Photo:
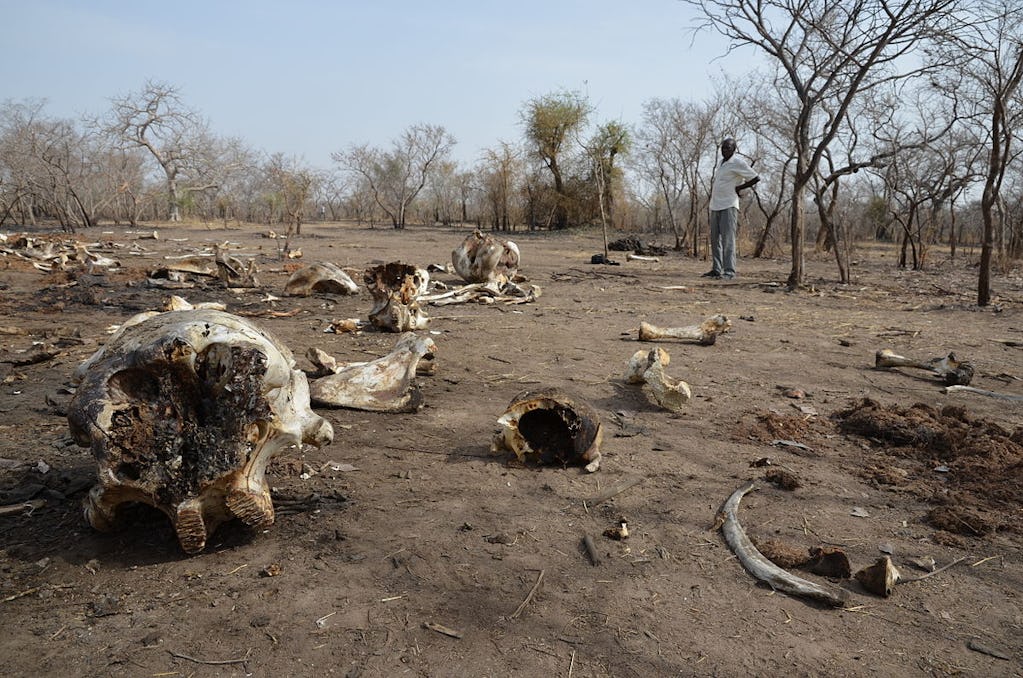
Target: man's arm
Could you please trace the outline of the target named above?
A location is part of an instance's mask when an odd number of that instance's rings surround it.
[[[756,176],[748,181],[736,186],[736,193],[741,196],[741,191],[745,189],[753,186],[759,182],[761,177]]]

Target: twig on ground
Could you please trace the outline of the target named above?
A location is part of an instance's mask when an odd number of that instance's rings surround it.
[[[0,516],[15,514],[26,513],[30,514],[36,509],[40,508],[45,505],[45,500],[39,499],[13,504],[0,506]]]
[[[588,505],[594,506],[616,496],[621,493],[645,480],[645,477],[641,475],[635,475],[631,476],[627,476],[603,491],[583,501]]]
[[[514,612],[509,617],[509,619],[514,619],[518,618],[533,599],[541,584],[545,574],[545,570],[541,569],[533,586],[525,598]]]
[[[583,543],[587,554],[593,566],[600,564],[601,560],[591,536],[587,533],[583,538]]]
[[[458,639],[462,639],[462,634],[461,632],[446,626],[432,622],[425,622],[424,627],[446,636]]]
[[[243,658],[223,660],[203,660],[169,650],[168,651],[170,655],[176,658],[184,659],[195,663],[207,665],[228,665],[245,663],[249,658],[250,649]]]
[[[957,559],[945,565],[930,572],[914,577],[904,578],[900,577],[897,582],[899,584],[919,581],[930,577],[944,571],[965,560],[965,556]]]

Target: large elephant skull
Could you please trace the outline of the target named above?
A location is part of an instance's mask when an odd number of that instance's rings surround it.
[[[77,444],[90,447],[99,465],[99,481],[85,501],[85,514],[92,526],[103,531],[112,527],[119,504],[142,501],[169,515],[183,549],[190,554],[202,551],[208,536],[220,523],[235,518],[257,529],[273,524],[274,511],[265,475],[267,464],[279,451],[306,443],[321,446],[334,438],[331,424],[311,411],[306,375],[295,369],[292,353],[272,336],[239,317],[220,311],[204,309],[164,312],[125,328],[85,363],[67,416]]]

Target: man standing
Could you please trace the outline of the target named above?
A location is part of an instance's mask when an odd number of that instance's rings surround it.
[[[710,231],[712,262],[712,269],[702,275],[704,277],[732,279],[736,276],[735,263],[735,246],[739,200],[742,190],[751,187],[759,181],[759,177],[749,164],[735,155],[736,144],[733,138],[727,138],[722,141],[720,148],[723,160],[714,174],[710,204]]]

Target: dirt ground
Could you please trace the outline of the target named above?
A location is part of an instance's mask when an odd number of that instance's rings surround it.
[[[328,260],[357,273],[375,262],[446,263],[467,228],[376,228],[314,224],[292,242],[303,258],[283,260],[266,232],[198,226],[133,231],[104,225],[76,238],[123,265],[119,271],[42,271],[8,251],[0,262],[0,505],[35,501],[37,508],[0,515],[0,673],[10,676],[336,676],[1023,675],[1023,405],[969,393],[945,394],[939,381],[917,369],[875,370],[873,353],[883,347],[919,359],[954,353],[975,366],[974,387],[1023,395],[1023,274],[1019,269],[994,275],[995,305],[975,307],[976,266],[969,256],[935,255],[927,272],[899,271],[893,249],[860,248],[851,286],[836,285],[833,261],[808,256],[808,290],[786,293],[787,260],[740,260],[740,277],[727,283],[699,277],[708,263],[668,253],[655,262],[618,260],[621,266],[590,265],[590,256],[603,250],[599,233],[512,233],[522,252],[522,273],[544,292],[534,304],[428,306],[438,365],[437,375],[420,377],[426,407],[413,415],[316,408],[336,429],[333,444],[285,454],[268,471],[279,516],[273,527],[257,535],[234,523],[219,528],[201,555],[185,557],[166,518],[153,509],[127,509],[117,530],[98,534],[84,520],[80,505],[97,472],[89,451],[72,443],[65,415],[73,369],[109,338],[108,329],[140,311],[160,309],[173,292],[193,302],[219,301],[281,338],[307,370],[306,349],[318,347],[342,360],[365,360],[387,354],[397,337],[383,332],[324,333],[331,320],[368,317],[369,295],[292,298],[282,294],[291,269]],[[899,584],[889,599],[868,593],[853,579],[829,581],[797,569],[800,576],[850,592],[846,609],[832,609],[757,585],[714,529],[715,514],[728,495],[752,478],[759,484],[739,508],[739,520],[755,541],[842,548],[856,572],[887,553],[905,576],[920,576],[922,557],[953,567],[921,580]],[[518,391],[555,386],[596,408],[605,429],[601,470],[525,465],[489,449],[499,418]],[[667,373],[690,383],[694,397],[680,415],[661,410],[643,388],[621,381],[629,356],[655,345],[636,338],[641,319],[662,326],[692,325],[720,312],[734,324],[713,346],[661,341],[672,358]],[[260,288],[230,291],[215,279],[175,292],[146,286],[145,276],[173,255],[208,251],[217,242],[258,263]],[[585,501],[625,477],[644,479],[602,504]],[[800,485],[788,491],[764,478],[782,469]],[[625,518],[631,536],[619,542],[602,535]],[[601,560],[592,565],[581,542],[591,535]],[[36,230],[31,236],[65,242],[70,237]]]

